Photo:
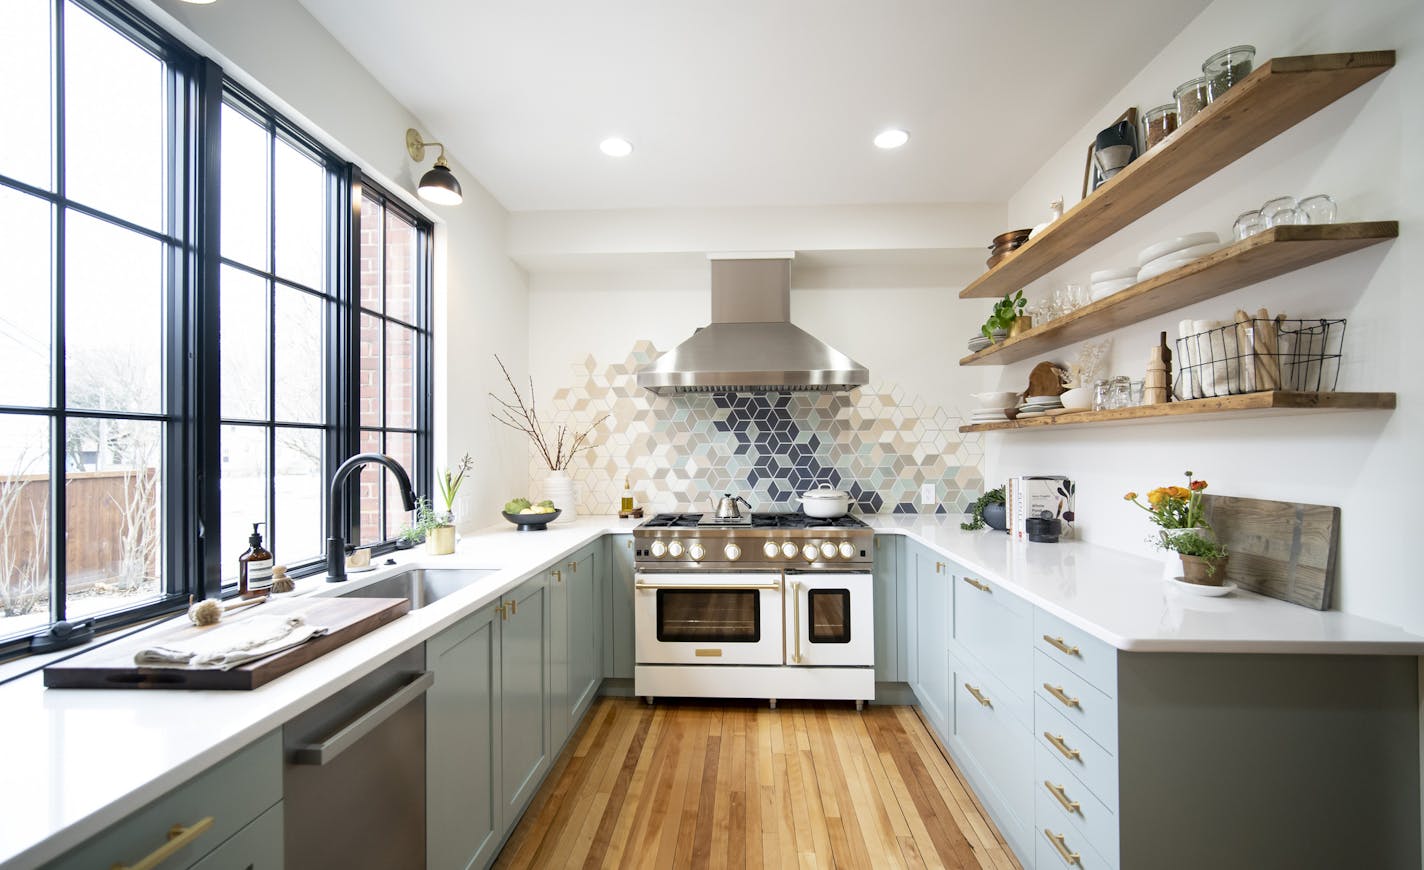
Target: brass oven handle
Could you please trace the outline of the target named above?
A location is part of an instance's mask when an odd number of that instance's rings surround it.
[[[964,687],[982,706],[989,707],[993,706],[990,700],[977,689],[968,683],[964,683]]]
[[[1052,844],[1063,861],[1070,865],[1081,866],[1081,857],[1079,853],[1070,851],[1066,846],[1065,839],[1062,835],[1056,834],[1045,828],[1044,831],[1045,835]]]
[[[207,816],[190,825],[175,824],[167,832],[167,841],[135,864],[131,865],[121,862],[116,862],[111,865],[111,870],[152,870],[182,849],[188,846],[192,841],[212,827],[215,819],[211,816]]]
[[[1064,757],[1074,760],[1081,760],[1081,752],[1066,745],[1062,736],[1054,735],[1049,732],[1045,731],[1044,736],[1056,750],[1060,752]]]
[[[962,579],[968,584],[982,592],[992,592],[991,587],[979,581],[969,577],[963,577]]]
[[[753,590],[776,591],[781,591],[781,584],[738,584],[716,585],[664,584],[653,584],[639,582],[635,584],[635,589],[646,590],[660,590],[717,591],[725,590],[730,591],[749,591]]]
[[[1045,634],[1043,640],[1066,655],[1082,657],[1078,647],[1069,645],[1062,637],[1055,637]]]
[[[1070,800],[1067,796],[1063,786],[1054,784],[1047,780],[1043,783],[1046,788],[1068,812],[1082,814],[1079,802]]]
[[[1042,687],[1062,704],[1068,707],[1082,709],[1079,699],[1068,696],[1061,686],[1054,686],[1045,682]]]
[[[801,613],[800,604],[801,598],[800,594],[801,582],[793,581],[791,586],[793,601],[793,616],[794,650],[792,658],[793,663],[800,664],[803,658],[801,650]]]

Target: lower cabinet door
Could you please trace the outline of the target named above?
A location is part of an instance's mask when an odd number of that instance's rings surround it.
[[[609,677],[630,680],[634,678],[635,658],[635,589],[633,539],[631,535],[615,535],[608,540],[608,555],[607,600],[610,612],[605,622],[607,629],[607,664]]]
[[[1056,870],[1061,867],[1070,870],[1116,870],[1116,866],[1103,858],[1073,829],[1056,822],[1040,823],[1035,830],[1035,870]]]
[[[435,673],[435,682],[427,694],[427,856],[431,868],[484,867],[492,861],[502,833],[501,797],[496,786],[499,780],[499,696],[500,616],[493,605],[464,619],[426,643],[427,667]]]
[[[898,629],[900,609],[897,559],[900,547],[900,536],[876,535],[873,542],[873,591],[875,646],[875,680],[885,682],[897,682],[905,680],[900,659],[900,642]]]
[[[593,702],[602,679],[602,603],[605,597],[597,549],[591,548],[578,554],[568,562],[566,580],[568,587],[568,672],[567,695],[570,712],[570,731]]]
[[[190,870],[280,870],[284,867],[283,844],[283,806],[279,803],[268,810],[194,865]]]
[[[548,655],[550,622],[548,576],[541,573],[505,595],[500,634],[499,681],[501,819],[516,820],[537,789],[551,761],[549,712],[550,706],[550,664]]]
[[[912,596],[910,613],[914,623],[914,643],[913,670],[909,680],[923,711],[942,739],[950,733],[948,643],[950,619],[949,606],[949,575],[943,560],[936,560],[930,551],[916,546],[912,551]]]
[[[1009,714],[1003,700],[1006,693],[1004,685],[979,668],[968,667],[959,659],[950,654],[954,745],[958,747],[971,782],[1003,833],[1018,854],[1023,855],[1034,848],[1024,841],[1034,816],[1032,784],[1034,772],[1034,741],[1026,726]]]

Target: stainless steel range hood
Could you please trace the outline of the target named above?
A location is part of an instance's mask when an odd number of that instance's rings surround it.
[[[711,323],[637,373],[638,384],[659,395],[707,392],[776,392],[847,391],[868,384],[869,376],[865,367],[790,322],[790,254],[759,258],[711,258]]]

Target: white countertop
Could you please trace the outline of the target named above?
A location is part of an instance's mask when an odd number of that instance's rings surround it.
[[[499,572],[340,648],[259,689],[248,692],[124,690],[44,690],[39,672],[0,686],[6,781],[13,786],[0,792],[0,867],[32,867],[59,855],[338,691],[400,652],[421,643],[540,571],[610,532],[630,532],[640,521],[597,517],[552,526],[542,534],[520,533],[505,525],[465,536],[453,556],[426,557],[420,549],[394,555],[399,566],[353,577],[342,587],[314,578],[298,582],[298,594],[332,594],[410,566],[497,568]],[[1220,600],[1188,597],[1161,584],[1159,562],[1080,543],[1014,544],[1001,534],[960,531],[960,517],[883,516],[867,518],[879,532],[905,534],[1120,649],[1138,651],[1424,654],[1424,639],[1383,624],[1335,612],[1318,612],[1241,592]]]

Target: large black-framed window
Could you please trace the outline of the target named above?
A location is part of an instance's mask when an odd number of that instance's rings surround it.
[[[370,427],[386,450],[401,436],[410,436],[413,484],[430,493],[430,223],[198,55],[117,0],[14,0],[5,7],[8,50],[0,62],[0,302],[0,658],[26,652],[58,623],[118,627],[185,607],[189,598],[225,594],[253,522],[270,523],[263,536],[295,576],[321,570],[327,482],[338,463],[360,448],[361,206],[394,223],[382,236],[382,267],[392,257],[385,240],[411,227],[409,290],[382,273],[380,302],[365,300],[382,327],[381,364],[385,378],[388,330],[410,330],[411,421],[382,418]],[[406,518],[387,510],[377,533],[384,549]],[[343,524],[348,541],[357,539],[359,501],[354,488]],[[261,472],[237,487],[234,461],[245,458]],[[411,302],[391,308],[388,293]]]

